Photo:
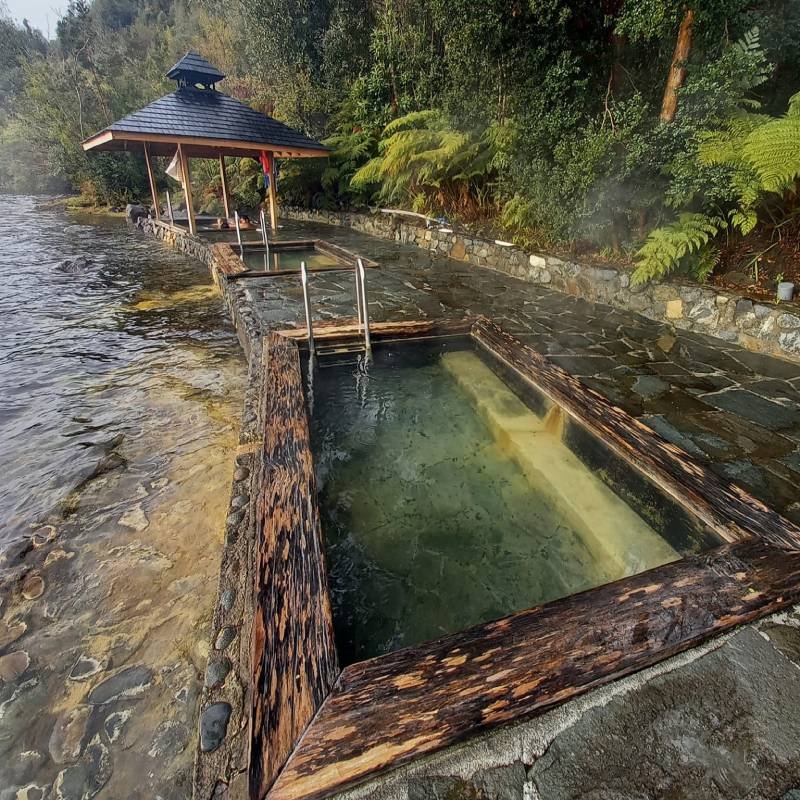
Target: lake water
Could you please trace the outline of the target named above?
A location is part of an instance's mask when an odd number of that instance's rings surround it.
[[[36,208],[33,199],[0,197],[0,473],[0,791],[2,798],[38,796],[120,798],[189,798],[197,700],[203,677],[246,366],[220,300],[203,265],[161,247],[118,219],[82,217]]]

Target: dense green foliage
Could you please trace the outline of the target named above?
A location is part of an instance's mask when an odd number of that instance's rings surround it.
[[[499,230],[522,241],[638,252],[638,280],[685,268],[701,279],[717,262],[721,241],[756,230],[783,234],[794,225],[800,119],[800,0],[600,0],[243,0],[235,6],[210,0],[189,4],[183,0],[72,0],[52,42],[3,18],[5,72],[0,89],[0,189],[46,188],[54,176],[105,203],[148,196],[143,166],[136,158],[82,154],[79,140],[170,88],[162,73],[188,48],[199,50],[229,75],[223,89],[324,141],[332,148],[331,159],[282,163],[278,190],[285,201],[326,208],[389,204]],[[256,162],[243,161],[230,169],[238,203],[253,205],[263,196]],[[203,208],[218,210],[219,179],[210,165],[194,169]],[[685,60],[672,63],[681,24],[691,14],[691,41],[685,41]],[[664,98],[668,77],[677,75],[677,113],[667,113]]]

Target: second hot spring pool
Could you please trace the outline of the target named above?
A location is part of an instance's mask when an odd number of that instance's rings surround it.
[[[380,345],[370,366],[350,364],[317,367],[306,390],[337,643],[343,664],[367,659],[634,574],[719,544],[714,534],[557,406],[469,339],[424,344]]]
[[[295,248],[282,250],[277,246],[273,246],[269,252],[262,248],[251,247],[243,249],[241,256],[243,262],[247,269],[256,271],[273,272],[299,271],[301,262],[305,262],[309,271],[316,271],[328,269],[342,269],[344,265],[342,261],[327,253],[313,248]]]

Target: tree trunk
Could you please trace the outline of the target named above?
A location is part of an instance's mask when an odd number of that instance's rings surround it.
[[[680,27],[676,44],[665,88],[660,116],[661,122],[673,122],[677,111],[678,101],[677,91],[683,86],[686,74],[685,65],[691,53],[692,35],[692,29],[694,21],[694,11],[690,8],[686,8]]]

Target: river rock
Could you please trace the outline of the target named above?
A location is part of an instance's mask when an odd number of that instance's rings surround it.
[[[113,769],[111,756],[107,747],[103,744],[97,734],[86,748],[83,759],[86,767],[86,785],[87,791],[84,795],[84,800],[94,797],[110,779]]]
[[[226,626],[220,630],[216,638],[214,646],[216,650],[224,650],[232,643],[236,636],[236,628],[230,626]]]
[[[32,545],[36,548],[41,547],[53,541],[56,537],[56,527],[52,525],[46,525],[34,533],[31,539]]]
[[[146,209],[141,204],[127,204],[125,210],[126,218],[135,223],[141,218],[147,217],[148,213]]]
[[[153,678],[152,670],[142,665],[138,665],[126,668],[106,679],[92,689],[88,696],[88,702],[93,705],[103,705],[118,697],[133,697],[141,694],[151,685]]]
[[[48,786],[40,786],[33,784],[29,784],[21,788],[16,792],[15,800],[44,800],[47,795]]]
[[[227,728],[232,710],[231,704],[224,702],[218,702],[210,705],[203,711],[200,722],[200,729],[201,751],[206,752],[211,752],[219,748],[227,733]]]
[[[90,260],[84,256],[80,256],[73,259],[66,259],[60,262],[56,268],[59,271],[68,274],[79,274],[85,272],[91,264]]]
[[[119,520],[119,524],[133,529],[139,532],[143,531],[149,526],[149,522],[141,505],[139,504],[125,512]]]
[[[3,765],[2,775],[7,782],[12,783],[17,787],[33,781],[36,777],[40,777],[40,771],[47,761],[47,756],[43,753],[36,750],[26,750],[16,754],[12,759],[8,759],[8,763]]]
[[[80,655],[70,671],[68,678],[74,681],[82,681],[86,680],[99,672],[103,669],[103,665],[96,659]]]
[[[66,711],[60,715],[55,724],[50,737],[48,747],[52,760],[57,764],[65,764],[77,761],[81,754],[82,749],[81,745],[84,737],[91,710],[89,706],[84,705]]]
[[[23,651],[17,651],[0,657],[0,681],[7,683],[12,682],[26,671],[30,664],[30,659],[27,652]]]
[[[54,800],[83,800],[86,780],[86,771],[85,767],[82,763],[78,763],[61,771],[56,778],[53,788],[53,794]]]
[[[44,593],[45,585],[43,578],[36,573],[29,573],[23,580],[21,588],[21,592],[23,597],[28,600],[38,599]]]
[[[0,647],[4,647],[12,643],[21,637],[27,629],[27,625],[24,621],[19,621],[8,623],[4,621],[0,620]]]
[[[226,656],[212,658],[209,662],[206,671],[205,684],[206,688],[213,688],[223,685],[230,671],[232,666],[230,661]]]
[[[125,724],[132,714],[132,709],[126,709],[110,714],[105,720],[103,725],[106,735],[111,743],[115,742],[121,733]]]
[[[53,787],[53,800],[90,800],[100,792],[112,775],[113,766],[108,748],[101,742],[98,735],[94,737],[87,747],[80,762],[69,767],[59,773]]]
[[[220,594],[220,603],[222,607],[226,612],[231,610],[234,604],[236,595],[235,590],[228,588]]]

